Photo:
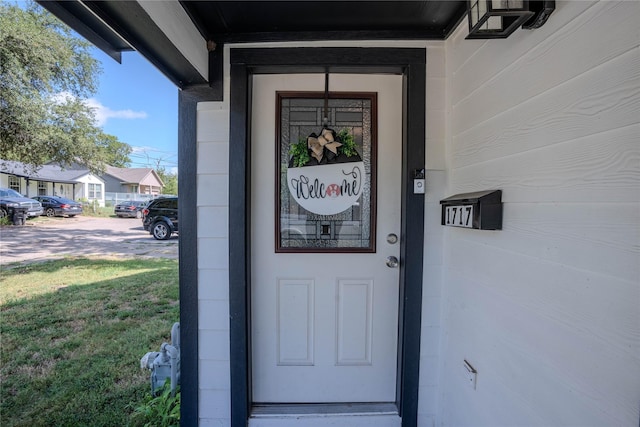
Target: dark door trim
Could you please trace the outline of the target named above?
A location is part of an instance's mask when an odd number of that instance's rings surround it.
[[[179,193],[180,233],[185,236],[194,236],[190,239],[179,239],[179,266],[181,358],[182,362],[181,377],[181,426],[197,426],[199,418],[199,384],[198,299],[197,232],[197,102],[213,101],[216,95],[214,91],[206,85],[194,85],[179,91],[179,104],[178,119],[179,125],[178,140],[179,178]]]
[[[417,426],[423,263],[424,233],[424,195],[413,195],[413,172],[424,168],[425,148],[425,128],[426,50],[417,48],[239,48],[231,50],[229,182],[229,268],[231,396],[231,425],[235,427],[246,426],[251,412],[251,394],[250,289],[251,280],[250,237],[251,191],[250,184],[251,164],[250,137],[252,76],[256,74],[273,73],[348,73],[371,74],[390,73],[403,75],[403,123],[401,251],[399,316],[398,365],[396,403],[404,427]]]

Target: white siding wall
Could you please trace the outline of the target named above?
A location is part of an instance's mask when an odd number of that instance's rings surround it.
[[[47,190],[45,195],[55,195],[72,199],[77,199],[87,197],[85,194],[85,190],[86,184],[82,182],[78,182],[75,186],[76,190],[75,195],[73,191],[73,184],[66,184],[56,183],[54,189],[54,183],[50,182],[46,182]],[[38,195],[38,180],[30,179],[28,187],[26,179],[20,177],[21,187],[21,193],[29,197],[33,197]],[[8,188],[9,175],[4,173],[0,174],[0,187],[4,188]],[[100,200],[104,206],[104,197]],[[97,180],[94,182],[102,182]],[[59,191],[61,187],[63,191]]]
[[[447,43],[447,70],[451,119],[447,147],[448,195],[478,190],[503,189],[504,208],[503,231],[483,231],[447,228],[444,233],[443,338],[439,424],[445,426],[563,425],[584,426],[638,426],[640,396],[640,31],[640,2],[559,2],[547,25],[535,31],[518,30],[507,40],[480,41],[465,40],[465,25]],[[475,391],[465,382],[463,362],[466,358],[479,371]]]
[[[91,174],[88,174],[81,177],[77,178],[78,184],[76,184],[76,197],[89,199],[89,202],[93,202],[93,200],[97,200],[100,206],[105,206],[105,184],[103,180]],[[101,197],[98,199],[93,199],[89,198],[89,184],[96,184],[101,186]],[[59,192],[59,187],[57,191]]]
[[[445,146],[447,115],[446,68],[444,43],[427,45],[426,120],[426,156],[425,233],[425,246],[424,259],[421,352],[418,418],[419,426],[430,427],[436,424],[439,398],[439,374],[440,358],[442,289],[443,247],[443,230],[440,224],[440,209],[439,200],[445,197],[446,184],[445,163]]]
[[[198,213],[198,258],[199,334],[200,367],[199,377],[201,426],[228,426],[230,422],[230,372],[229,323],[228,216],[229,111],[228,103],[219,103],[209,102],[197,104],[198,128],[197,132],[198,148],[197,175]]]

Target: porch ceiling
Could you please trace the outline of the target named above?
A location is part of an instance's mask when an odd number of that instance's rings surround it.
[[[198,2],[184,1],[180,2],[205,39],[218,43],[238,42],[309,40],[350,40],[419,39],[444,40],[464,16],[466,9],[466,1],[413,0],[409,1],[206,1]]]
[[[181,6],[201,36],[203,45],[210,40],[218,46],[229,43],[277,41],[346,40],[445,40],[465,16],[466,0],[358,1],[187,1],[168,0],[160,3]],[[122,51],[137,50],[180,88],[208,82],[184,53],[167,35],[167,29],[150,17],[139,1],[113,1],[72,0],[66,1],[37,0],[39,3],[79,33],[119,62]],[[175,18],[175,9],[167,15]]]

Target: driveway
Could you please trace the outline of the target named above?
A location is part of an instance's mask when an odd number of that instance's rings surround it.
[[[79,216],[72,218],[40,218],[36,220],[28,220],[24,226],[0,226],[0,265],[18,262],[33,262],[75,256],[130,257],[131,256],[178,259],[178,235],[173,235],[168,241],[158,241],[142,228],[141,220],[133,218],[100,218],[84,216]]]

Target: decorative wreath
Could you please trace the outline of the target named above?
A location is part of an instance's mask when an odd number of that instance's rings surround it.
[[[299,142],[292,144],[289,151],[291,155],[289,163],[289,168],[321,165],[339,163],[347,163],[351,162],[362,161],[360,156],[356,149],[356,145],[353,136],[346,128],[337,133],[334,130],[324,127],[319,136],[313,132],[306,138],[301,138]]]

